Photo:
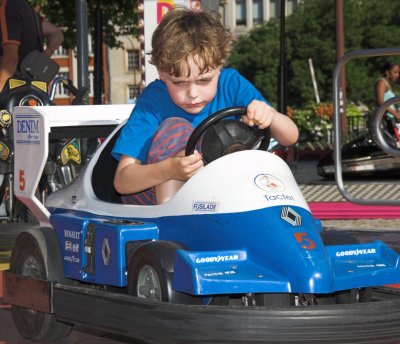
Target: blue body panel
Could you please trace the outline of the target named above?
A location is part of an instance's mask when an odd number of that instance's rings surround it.
[[[53,215],[51,220],[61,244],[61,251],[63,255],[64,267],[64,274],[66,277],[92,283],[119,286],[126,286],[126,243],[131,242],[158,239],[158,231],[156,225],[139,221],[121,221],[113,219],[101,218],[88,218],[81,214],[66,213]],[[93,227],[93,244],[88,243],[88,231]]]
[[[63,247],[65,273],[66,277],[93,283],[126,286],[126,243],[147,240],[158,240],[177,241],[188,250],[178,250],[175,259],[173,287],[178,291],[196,295],[210,295],[214,294],[278,292],[311,293],[331,293],[335,291],[398,282],[400,278],[398,255],[381,242],[357,245],[325,246],[320,236],[320,223],[313,218],[308,210],[298,207],[276,206],[247,212],[224,214],[210,214],[175,216],[146,219],[121,219],[98,217],[82,212],[77,213],[69,212],[63,214],[60,209],[50,217]],[[90,245],[88,238],[91,227],[94,234],[94,244]],[[90,251],[94,248],[95,253],[92,257]],[[90,261],[93,256],[94,264]]]

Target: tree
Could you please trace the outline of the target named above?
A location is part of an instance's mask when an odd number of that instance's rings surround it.
[[[288,71],[288,106],[303,106],[315,99],[308,63],[308,59],[312,58],[321,101],[327,102],[332,100],[332,78],[336,60],[335,31],[335,4],[333,0],[305,0],[299,5],[294,13],[286,18],[286,52]],[[397,46],[400,35],[400,2],[396,0],[386,0],[377,4],[376,0],[345,0],[344,5],[344,17],[345,47],[346,51]],[[246,35],[239,38],[229,62],[258,87],[267,99],[276,105],[277,85],[277,69],[279,61],[279,22],[275,19],[255,28]],[[373,106],[374,101],[373,88],[375,81],[380,75],[380,68],[386,58],[368,58],[349,62],[346,67],[347,100],[355,102],[363,102]]]
[[[137,13],[138,0],[87,0],[88,14],[88,28],[93,38],[95,37],[94,28],[94,15],[96,11],[96,7],[99,5],[102,11],[104,24],[103,33],[104,42],[111,48],[121,47],[121,43],[118,38],[122,34],[137,34],[138,30],[136,24],[138,20],[138,11]],[[64,28],[64,39],[63,46],[66,48],[74,48],[76,45],[76,23],[75,0],[64,1],[60,0],[28,0],[33,6],[40,6],[40,11],[52,22],[58,26]]]

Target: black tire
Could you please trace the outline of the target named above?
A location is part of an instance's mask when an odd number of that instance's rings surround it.
[[[183,304],[200,304],[202,299],[187,294],[175,291],[172,287],[174,260],[176,250],[183,248],[178,244],[173,242],[163,241],[158,241],[142,245],[135,251],[129,263],[128,272],[127,290],[128,294],[142,298],[158,301]]]
[[[54,254],[54,247],[49,250],[49,242],[56,245],[58,251],[58,243],[50,236],[55,236],[54,230],[49,228],[36,228],[38,229],[22,232],[17,238],[16,243],[12,252],[10,262],[10,271],[16,274],[50,280],[52,281],[61,279],[62,271],[62,267],[58,266],[61,258]],[[20,334],[25,338],[33,341],[46,340],[56,340],[68,335],[71,330],[72,326],[68,324],[57,321],[54,315],[16,306],[12,306],[11,311],[14,323]]]

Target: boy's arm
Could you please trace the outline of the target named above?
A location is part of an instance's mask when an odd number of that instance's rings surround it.
[[[177,156],[151,164],[142,165],[140,161],[129,156],[123,155],[118,165],[114,180],[115,189],[122,194],[128,194],[140,192],[152,187],[157,186],[171,180],[175,180],[186,181],[193,175],[203,166],[202,157],[196,150],[195,153],[189,156]]]
[[[287,116],[280,113],[263,101],[254,100],[247,106],[247,115],[242,117],[243,122],[250,126],[257,125],[261,130],[269,126],[271,130],[271,136],[275,138],[279,143],[285,146],[289,146],[294,144],[297,142],[299,134],[296,124]]]

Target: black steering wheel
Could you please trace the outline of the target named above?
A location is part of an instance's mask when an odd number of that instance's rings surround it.
[[[262,129],[255,127],[250,127],[237,119],[229,119],[222,121],[223,118],[245,115],[247,111],[247,107],[229,107],[215,113],[208,117],[199,124],[192,133],[188,141],[185,151],[186,156],[193,154],[197,144],[201,140],[201,148],[204,162],[208,163],[224,155],[237,151],[254,149],[260,143],[258,149],[266,151],[269,146],[271,136],[269,127]]]

